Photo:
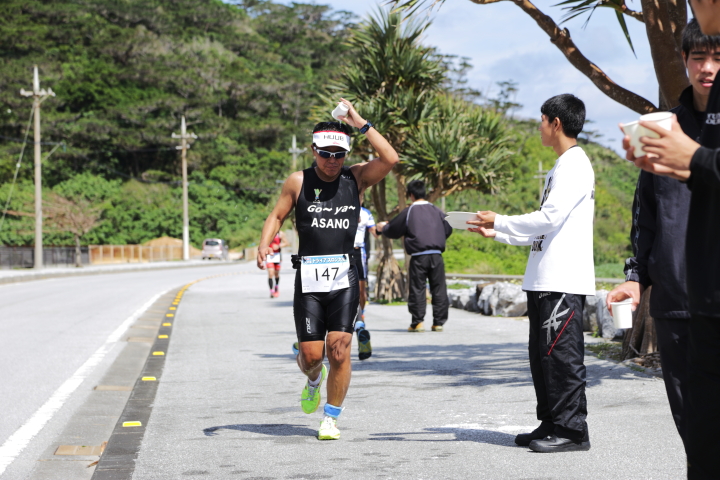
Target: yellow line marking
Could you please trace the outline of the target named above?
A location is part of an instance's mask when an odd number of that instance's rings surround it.
[[[159,351],[155,351],[154,353],[153,351],[153,356],[164,356],[165,354],[165,352]]]
[[[170,307],[169,310],[176,310],[176,307]]]
[[[162,326],[172,326],[172,323],[163,323]]]
[[[169,313],[165,315],[167,316],[165,317],[174,317],[174,314]]]
[[[128,422],[123,422],[123,427],[137,427],[142,426],[142,423],[139,421],[126,421]]]
[[[150,376],[144,376],[146,377],[142,377],[142,381],[155,381],[157,380],[156,377]]]
[[[168,337],[168,335],[158,335],[158,338],[161,339],[167,339]]]

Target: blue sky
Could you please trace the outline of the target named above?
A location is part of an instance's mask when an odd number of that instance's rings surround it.
[[[598,141],[616,150],[620,149],[620,134],[617,123],[635,120],[639,115],[605,96],[583,75],[572,66],[531,18],[513,3],[504,1],[488,5],[477,5],[468,0],[447,0],[441,8],[432,11],[433,24],[428,30],[424,40],[426,44],[438,47],[442,53],[469,57],[474,69],[467,74],[470,86],[483,92],[495,93],[497,81],[512,80],[518,83],[519,91],[516,101],[524,106],[513,113],[517,117],[540,118],[539,108],[545,99],[560,93],[573,93],[585,101],[588,119],[594,121],[586,128],[598,131],[604,136]],[[613,81],[657,104],[658,88],[643,24],[631,18],[626,19],[637,54],[637,59],[628,46],[617,23],[614,12],[609,9],[598,9],[587,27],[583,29],[584,17],[565,24],[583,54],[607,73]],[[371,0],[328,0],[311,2],[353,12],[361,18],[375,11],[382,2]],[[559,7],[551,7],[560,0],[537,0],[534,4],[558,23],[563,13]],[[640,10],[639,0],[629,0],[628,7]]]

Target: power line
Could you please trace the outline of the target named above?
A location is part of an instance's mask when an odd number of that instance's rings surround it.
[[[0,220],[0,233],[2,229],[6,215],[12,196],[17,179],[18,173],[21,167],[23,157],[26,143],[29,132],[30,124],[32,120],[34,112],[32,109],[25,131],[25,138],[23,142],[21,150],[18,161],[17,161],[13,179],[3,213],[2,217]]]

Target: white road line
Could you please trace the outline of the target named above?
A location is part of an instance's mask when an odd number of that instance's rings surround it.
[[[16,459],[29,443],[42,429],[72,394],[76,390],[110,350],[132,323],[162,296],[167,290],[154,296],[121,324],[106,340],[104,344],[68,379],[64,382],[40,408],[17,430],[10,436],[0,448],[0,477],[8,467]]]

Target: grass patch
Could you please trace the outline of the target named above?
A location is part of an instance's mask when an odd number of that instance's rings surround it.
[[[618,342],[608,342],[604,343],[599,343],[586,345],[585,349],[591,352],[601,359],[607,359],[619,362],[621,361],[622,349],[622,343]]]
[[[472,288],[472,286],[470,285],[465,284],[461,283],[453,283],[447,285],[447,289],[457,290],[461,289],[465,289]]]
[[[403,299],[395,299],[392,301],[388,302],[387,300],[382,299],[375,302],[373,302],[380,305],[391,306],[407,306],[407,302],[402,300]]]
[[[624,279],[625,275],[623,270],[624,268],[624,263],[605,263],[607,264],[595,265],[595,276],[599,278],[615,278]]]

